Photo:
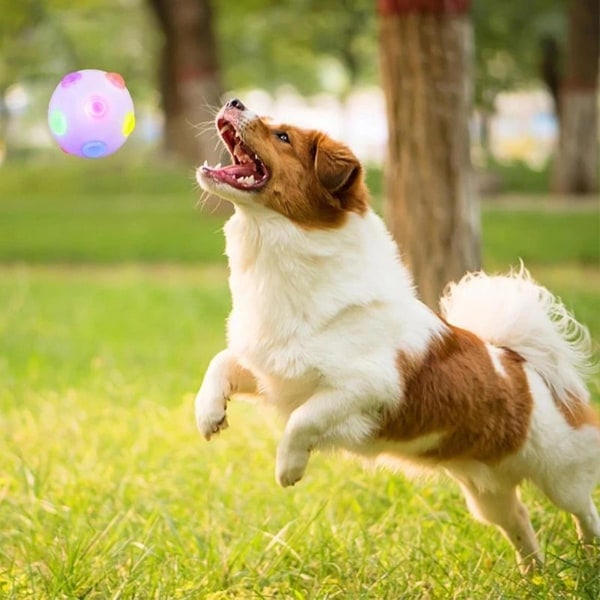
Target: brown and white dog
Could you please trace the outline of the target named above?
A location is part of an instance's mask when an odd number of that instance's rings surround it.
[[[276,457],[276,480],[285,487],[302,479],[312,450],[337,447],[394,467],[408,462],[421,467],[440,467],[459,483],[474,517],[498,526],[515,547],[523,570],[544,560],[517,487],[525,478],[534,482],[559,507],[574,514],[581,540],[589,544],[600,538],[600,520],[591,495],[600,478],[600,426],[591,407],[584,379],[589,366],[589,335],[546,289],[534,283],[524,269],[506,276],[471,274],[449,287],[441,302],[441,317],[418,300],[394,242],[379,217],[370,208],[361,165],[349,149],[320,132],[269,122],[250,111],[238,100],[230,100],[216,116],[217,129],[234,162],[224,168],[202,165],[196,175],[201,187],[234,203],[235,212],[225,227],[233,306],[228,322],[228,347],[212,359],[195,402],[198,428],[207,439],[227,426],[226,411],[227,400],[237,392],[258,392],[277,407],[287,421]]]

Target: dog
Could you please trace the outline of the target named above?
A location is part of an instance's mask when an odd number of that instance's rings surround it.
[[[370,207],[362,166],[349,148],[322,133],[262,119],[234,98],[217,113],[216,128],[233,161],[228,167],[199,166],[196,176],[201,188],[233,203],[235,212],[224,227],[233,303],[227,326],[227,348],[212,358],[195,401],[196,422],[206,440],[227,427],[226,409],[229,398],[237,393],[257,393],[273,404],[286,420],[276,457],[276,481],[285,488],[302,479],[314,449],[341,449],[397,469],[408,463],[424,469],[441,468],[460,485],[471,513],[479,520],[498,526],[514,547],[521,570],[531,571],[544,559],[517,486],[526,478],[539,487],[555,505],[574,515],[580,539],[591,547],[600,537],[600,520],[591,495],[600,478],[600,423],[590,403],[585,381],[590,369],[590,335],[549,291],[535,283],[523,267],[503,277],[474,272],[448,287],[441,301],[439,315],[418,300],[409,273],[389,232]]]

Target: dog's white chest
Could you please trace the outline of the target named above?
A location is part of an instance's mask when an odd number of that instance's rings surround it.
[[[232,274],[230,282],[233,301],[233,308],[228,321],[228,337],[229,345],[247,366],[255,371],[279,378],[300,378],[310,367],[309,363],[310,325],[303,317],[303,305],[287,287],[285,279],[273,273],[269,274],[266,282],[264,276],[254,273]]]

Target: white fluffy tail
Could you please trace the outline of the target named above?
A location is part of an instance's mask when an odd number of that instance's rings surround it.
[[[440,303],[442,316],[451,324],[471,331],[492,345],[508,347],[521,355],[541,376],[559,401],[568,404],[573,397],[588,402],[589,394],[585,381],[591,371],[591,342],[588,330],[578,322],[560,301],[545,288],[536,283],[522,264],[520,270],[511,272],[508,276],[490,276],[481,272],[468,274],[459,281],[448,286]]]

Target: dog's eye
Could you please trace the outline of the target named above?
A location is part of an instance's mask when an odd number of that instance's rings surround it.
[[[278,138],[282,142],[290,144],[290,139],[287,133],[285,132],[276,132],[275,134]]]

